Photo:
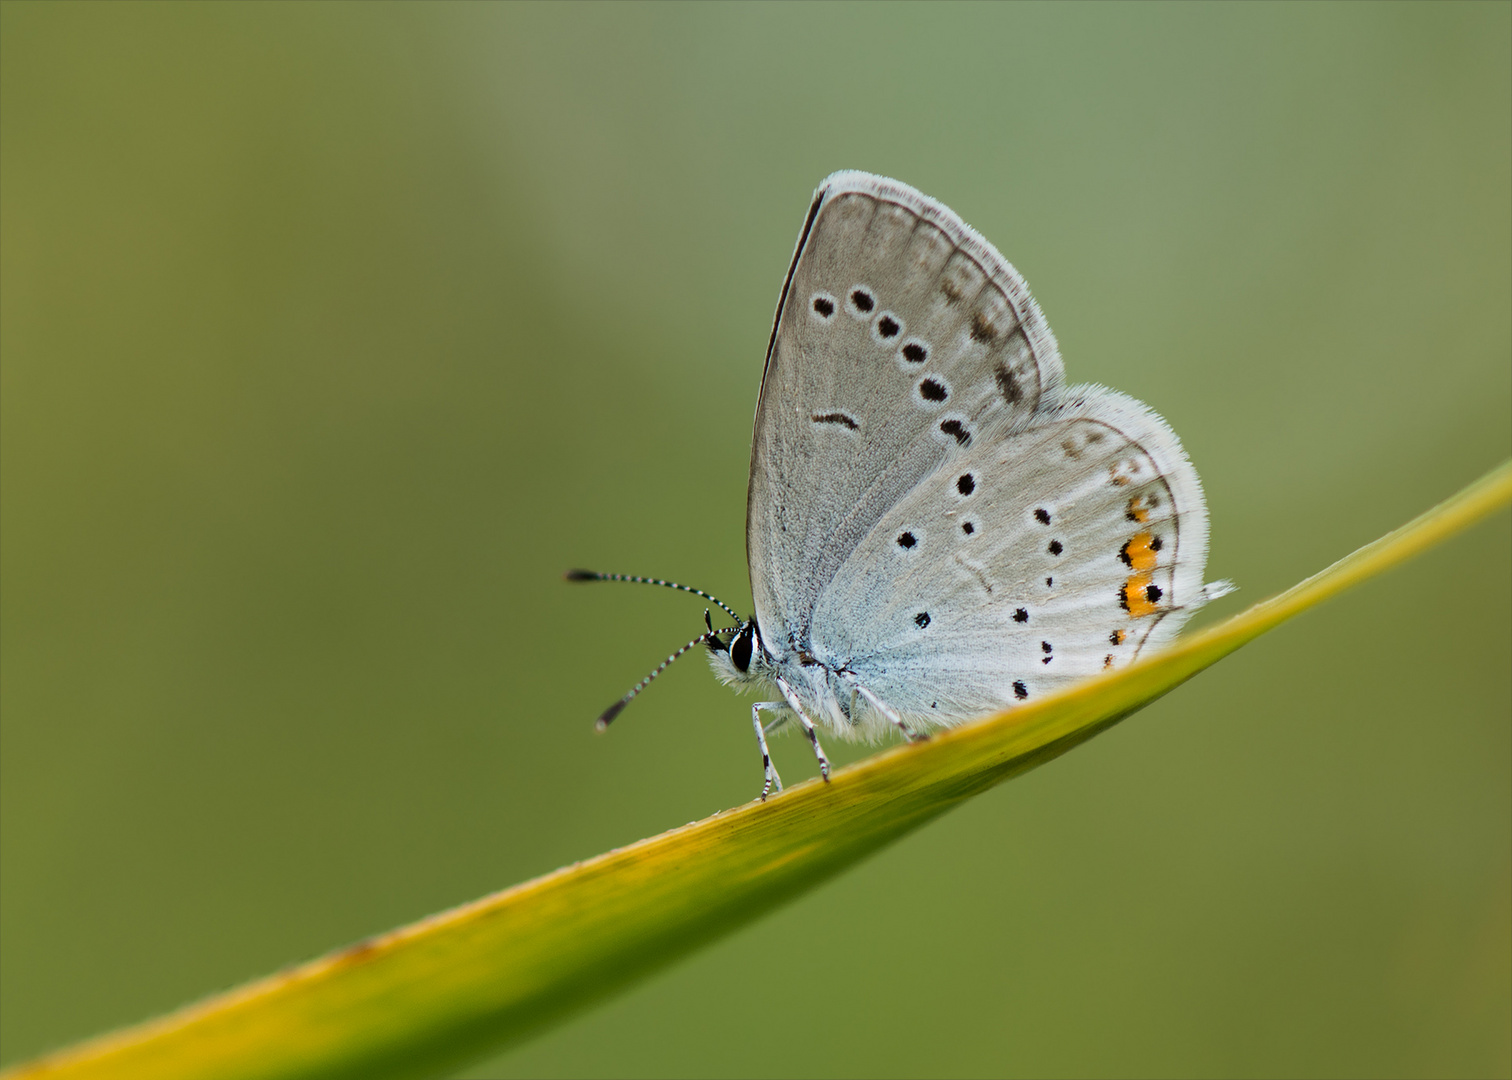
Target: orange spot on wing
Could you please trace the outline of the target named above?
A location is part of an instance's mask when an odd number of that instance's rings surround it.
[[[1152,577],[1148,571],[1133,573],[1126,582],[1122,590],[1122,605],[1132,618],[1138,618],[1152,614],[1158,610],[1158,605],[1148,599],[1147,588],[1151,583]]]
[[[1148,519],[1149,513],[1149,504],[1146,498],[1142,496],[1137,496],[1129,500],[1126,512],[1126,516],[1129,520],[1142,523]]]
[[[1157,559],[1156,551],[1152,546],[1154,537],[1149,531],[1143,531],[1131,538],[1123,548],[1126,565],[1136,571],[1149,571],[1154,569]]]

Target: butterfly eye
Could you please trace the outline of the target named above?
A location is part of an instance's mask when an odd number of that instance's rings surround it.
[[[732,663],[739,672],[743,673],[748,672],[753,653],[753,640],[754,634],[752,628],[748,625],[730,642],[730,654]]]

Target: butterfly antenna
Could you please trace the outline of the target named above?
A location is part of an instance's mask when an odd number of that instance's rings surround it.
[[[669,656],[619,700],[606,710],[597,720],[595,726],[598,731],[604,731],[626,705],[637,696],[674,661],[697,645],[706,643],[711,634],[700,634]]]
[[[743,625],[745,620],[729,606],[709,593],[702,590],[666,580],[638,576],[596,572],[582,569],[572,569],[563,574],[566,581],[614,581],[647,584],[671,588],[699,596],[715,604],[728,614],[738,625]]]

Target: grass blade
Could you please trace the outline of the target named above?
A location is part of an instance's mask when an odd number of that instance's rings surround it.
[[[812,780],[765,804],[753,803],[642,841],[382,935],[131,1029],[113,1033],[9,1071],[4,1077],[305,1077],[437,1075],[526,1036],[758,917],[969,797],[1060,754],[1100,732],[1281,622],[1417,554],[1512,502],[1512,462],[1507,462],[1438,507],[1290,589],[1143,661],[996,717],[884,752],[837,773],[829,787]]]

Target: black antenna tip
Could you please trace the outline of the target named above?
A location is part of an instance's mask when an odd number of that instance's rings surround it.
[[[595,724],[596,731],[604,731],[630,700],[626,698],[618,701],[608,708],[597,720]]]
[[[599,573],[587,570],[579,569],[570,569],[565,572],[563,576],[565,581],[589,581],[600,580],[601,576]]]

